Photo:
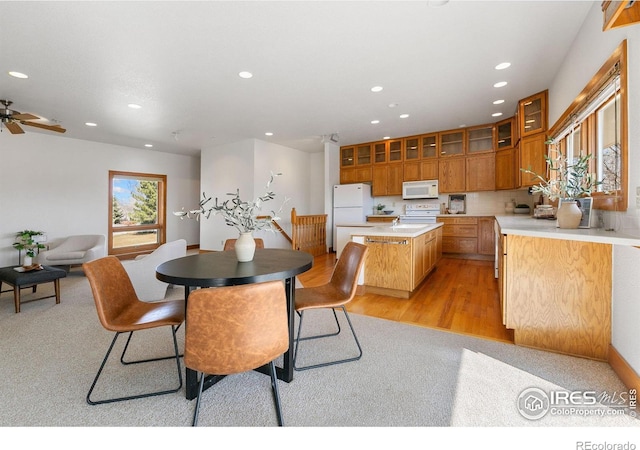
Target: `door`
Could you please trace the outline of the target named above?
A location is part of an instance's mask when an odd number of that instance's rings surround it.
[[[334,186],[334,208],[349,207],[363,207],[365,192],[364,194],[365,185],[355,183],[357,184],[337,185]]]

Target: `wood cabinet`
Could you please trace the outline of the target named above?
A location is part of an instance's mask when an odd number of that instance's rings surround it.
[[[466,171],[466,158],[462,157],[455,158],[442,158],[438,161],[439,185],[439,189],[440,193],[448,193],[465,192],[466,188],[466,181],[465,177]]]
[[[372,149],[370,144],[361,144],[357,146],[340,147],[340,182],[344,184],[366,182],[372,181]]]
[[[496,166],[495,159],[495,154],[491,153],[485,154],[469,156],[466,159],[465,175],[466,191],[474,192],[481,191],[494,191],[496,187],[496,183],[495,170]]]
[[[466,130],[466,152],[468,155],[486,152],[493,152],[495,148],[494,141],[494,124],[488,124],[480,126],[471,127]]]
[[[547,131],[547,97],[548,91],[544,91],[536,94],[519,101],[518,106],[519,134],[521,139],[528,136]]]
[[[501,235],[499,259],[499,283],[504,324],[514,330],[514,344],[606,361],[611,337],[612,244],[597,243],[515,235]]]
[[[614,1],[602,1],[601,7],[603,12],[603,31],[604,31],[633,24],[640,21],[640,3],[632,0]]]
[[[466,140],[466,133],[464,129],[452,130],[440,132],[438,136],[438,144],[440,152],[440,157],[450,157],[461,156],[465,154]]]
[[[399,219],[399,215],[369,215],[371,216],[367,216],[367,222],[384,223],[392,223],[395,219]]]
[[[456,217],[458,216],[445,217],[439,216],[437,220],[443,223],[442,232],[442,252],[463,255],[476,258],[487,259],[491,255],[495,255],[495,244],[494,217],[489,216],[477,217]]]
[[[399,163],[392,164],[374,165],[373,169],[372,184],[372,196],[381,196],[402,195],[403,169],[403,165]]]
[[[516,150],[512,148],[505,150],[500,150],[495,153],[495,190],[510,190],[516,188],[517,170],[519,173],[516,162]]]
[[[378,293],[401,298],[408,298],[436,266],[442,255],[442,228],[440,227],[422,234],[414,238],[409,238],[394,236],[364,236],[364,242],[369,249],[365,263],[365,269],[364,282],[367,292]]]
[[[498,151],[503,150],[510,149],[514,148],[517,139],[516,136],[515,119],[516,118],[512,117],[496,123],[494,128],[495,136],[495,150]]]
[[[524,172],[519,169],[528,169],[543,176],[546,174],[547,168],[545,157],[546,154],[545,133],[539,133],[532,136],[523,137],[520,142],[519,147],[519,166],[517,171],[519,180],[518,187],[524,187],[531,186],[540,182],[533,176]]]

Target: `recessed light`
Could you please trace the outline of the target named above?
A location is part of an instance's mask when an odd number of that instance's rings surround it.
[[[372,119],[371,124],[378,124],[381,122],[378,120],[373,120]]]
[[[384,136],[382,139],[386,140],[390,139],[390,136]]]
[[[241,78],[248,79],[253,77],[253,74],[250,72],[246,71],[242,71],[238,74]]]
[[[507,62],[503,62],[495,66],[495,69],[498,70],[502,70],[507,68],[510,67],[511,63]]]
[[[141,109],[142,107],[140,105],[132,103],[131,103],[127,105],[129,108],[134,109]]]
[[[273,132],[265,132],[265,135],[268,136],[273,136]]]
[[[493,112],[492,117],[498,117],[502,115],[504,113],[498,112],[494,113]]]
[[[8,74],[13,77],[23,79],[29,78],[27,77],[29,76],[25,74],[20,72],[14,71],[9,71]]]
[[[91,127],[96,127],[97,125],[96,123],[90,122],[86,122],[85,125]]]
[[[403,119],[406,118],[410,117],[409,116],[409,114],[404,113],[406,114],[401,114],[399,117]]]
[[[505,102],[505,100],[501,99],[500,100],[496,100],[492,103],[495,105],[501,104]]]
[[[144,146],[148,148],[152,148],[153,146],[153,144],[145,144]]]
[[[391,103],[387,106],[390,108],[394,108],[398,106],[398,103]]]
[[[505,81],[500,81],[502,82],[498,82],[493,85],[493,86],[497,88],[506,86],[508,83]]]
[[[375,86],[371,88],[371,91],[374,92],[379,92],[383,90],[383,87],[381,86]]]

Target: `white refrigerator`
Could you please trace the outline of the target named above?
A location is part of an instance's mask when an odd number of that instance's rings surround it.
[[[333,202],[333,240],[335,249],[339,254],[339,249],[337,249],[337,225],[350,225],[365,224],[367,215],[373,213],[373,199],[371,195],[371,185],[362,183],[353,183],[355,184],[334,185]]]

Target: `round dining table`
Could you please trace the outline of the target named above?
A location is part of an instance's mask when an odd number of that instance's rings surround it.
[[[312,268],[313,256],[306,252],[288,249],[265,248],[256,250],[253,260],[248,262],[239,262],[234,251],[205,252],[174,259],[161,264],[156,269],[156,278],[164,282],[185,287],[185,309],[190,291],[195,288],[205,288],[257,283],[276,280],[283,280],[285,285],[289,331],[289,349],[284,354],[282,367],[276,367],[277,377],[289,383],[293,378],[293,355],[295,308],[295,276]],[[186,399],[194,399],[197,395],[198,389],[197,372],[186,368]],[[205,389],[219,381],[222,377],[210,376],[205,379]],[[267,374],[267,367],[258,369]]]

